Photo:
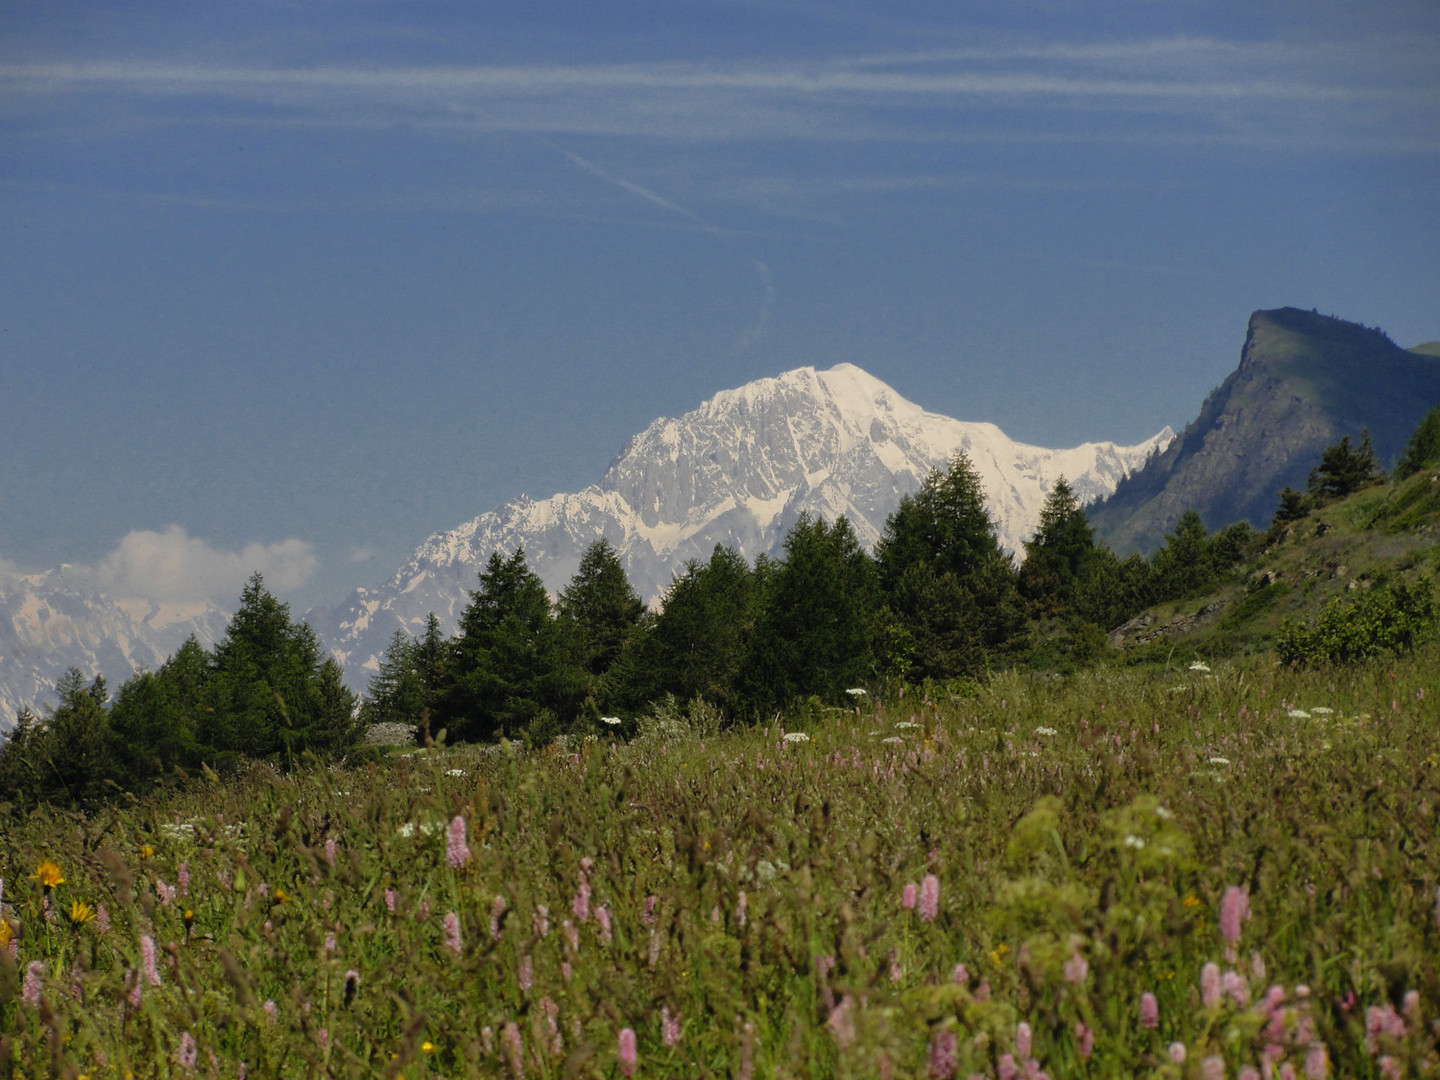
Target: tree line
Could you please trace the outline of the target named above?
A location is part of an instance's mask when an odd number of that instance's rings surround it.
[[[157,671],[136,673],[112,698],[104,679],[72,670],[58,684],[59,705],[43,717],[25,709],[0,752],[0,802],[22,809],[43,802],[85,806],[204,770],[227,771],[249,757],[288,766],[307,756],[350,753],[373,724],[403,724],[421,743],[444,732],[451,741],[523,740],[539,746],[565,734],[632,734],[636,718],[663,701],[685,711],[703,706],[741,724],[797,707],[844,703],[851,689],[890,692],[902,687],[960,689],[994,669],[1022,666],[1051,670],[1090,663],[1104,652],[1105,632],[1154,604],[1204,593],[1230,574],[1244,557],[1320,504],[1383,479],[1367,434],[1356,448],[1347,437],[1325,451],[1304,492],[1282,491],[1269,536],[1239,522],[1210,535],[1198,513],[1187,511],[1154,554],[1120,557],[1098,540],[1069,484],[1056,481],[1019,563],[1001,547],[976,470],[963,452],[900,500],[872,554],[864,551],[849,521],[802,515],[785,537],[782,555],[750,561],[719,545],[707,561],[692,560],[676,575],[657,610],[648,610],[629,582],[614,546],[602,539],[586,550],[575,575],[553,601],[521,551],[491,555],[452,636],[443,633],[433,612],[418,637],[397,630],[362,701],[344,686],[339,662],[324,655],[314,632],[252,577],[223,639],[208,652],[193,637]],[[1440,463],[1439,406],[1418,427],[1395,471],[1400,477]]]

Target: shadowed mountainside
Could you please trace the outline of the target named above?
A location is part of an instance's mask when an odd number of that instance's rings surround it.
[[[1120,483],[1111,497],[1090,511],[1090,521],[1116,550],[1150,550],[1159,545],[1186,509],[1196,509],[1211,530],[1242,519],[1263,527],[1273,515],[1279,491],[1287,485],[1303,489],[1324,448],[1349,435],[1358,443],[1362,430],[1369,429],[1379,461],[1388,466],[1398,456],[1416,425],[1440,399],[1440,361],[1429,346],[1403,350],[1379,330],[1291,307],[1253,313],[1238,368],[1206,399],[1196,420],[1160,454]]]

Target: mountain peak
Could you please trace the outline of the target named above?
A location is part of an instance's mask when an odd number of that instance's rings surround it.
[[[586,547],[603,536],[615,548],[635,588],[654,603],[690,559],[707,560],[716,544],[734,548],[748,559],[778,551],[787,532],[802,513],[850,520],[862,544],[873,546],[902,495],[915,490],[932,469],[944,469],[957,451],[965,450],[979,471],[1003,543],[1014,551],[1033,533],[1048,487],[1063,474],[1084,502],[1103,496],[1169,438],[1169,430],[1133,448],[1095,442],[1062,451],[1017,444],[992,424],[968,423],[925,411],[855,364],[843,363],[828,369],[802,367],[717,393],[683,417],[657,419],[628,441],[598,483],[579,492],[540,500],[518,499],[426,541],[386,585],[358,592],[341,608],[312,610],[307,619],[346,665],[352,684],[361,685],[396,628],[415,636],[433,610],[447,629],[453,626],[491,552],[524,548],[529,563],[553,593],[568,583]]]

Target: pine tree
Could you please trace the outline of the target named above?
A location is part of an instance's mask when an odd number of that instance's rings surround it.
[[[746,700],[754,707],[764,710],[789,704],[795,698],[812,695],[838,702],[846,689],[875,678],[872,644],[881,601],[874,564],[861,547],[847,518],[840,517],[833,526],[803,513],[785,538],[785,558],[765,593],[743,678]]]
[[[1436,406],[1429,411],[1411,435],[1394,471],[1395,479],[1400,480],[1440,463],[1440,406]]]
[[[575,575],[559,596],[556,616],[572,633],[576,661],[590,676],[601,677],[616,663],[631,640],[644,612],[644,605],[630,583],[615,551],[608,541],[602,538],[591,545],[584,553]]]
[[[1192,509],[1184,512],[1178,522],[1174,533],[1167,535],[1165,545],[1156,551],[1152,559],[1155,592],[1158,600],[1178,599],[1192,594],[1211,584],[1216,579],[1216,569],[1207,530],[1198,512]]]
[[[1025,544],[1026,555],[1019,579],[1022,592],[1041,613],[1053,614],[1071,610],[1081,581],[1096,551],[1093,531],[1083,510],[1063,476],[1053,486],[1042,508],[1038,528],[1033,538]]]
[[[432,729],[444,726],[453,738],[481,741],[517,737],[537,718],[567,704],[556,699],[555,678],[562,661],[549,598],[541,579],[527,566],[522,548],[507,559],[495,551],[480,575],[480,586],[459,619],[459,634],[451,649],[450,668]]]
[[[1338,498],[1346,496],[1383,479],[1383,471],[1379,468],[1369,431],[1363,430],[1361,446],[1353,449],[1348,435],[1322,452],[1321,463],[1309,473],[1308,488],[1312,494],[1321,498]]]

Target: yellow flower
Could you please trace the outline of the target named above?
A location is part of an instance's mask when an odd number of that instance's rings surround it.
[[[77,927],[95,918],[97,913],[91,906],[81,900],[76,900],[69,906],[68,917],[71,924]]]
[[[14,935],[13,929],[8,921],[0,918],[0,949],[9,945],[13,939]]]
[[[142,860],[147,860],[153,857],[155,853],[153,847],[147,843],[141,846],[139,854]]]
[[[1200,906],[1202,902],[1192,894],[1185,897],[1182,901],[1182,905],[1187,908],[1192,908]]]
[[[38,879],[47,891],[57,886],[65,881],[60,867],[53,860],[45,859],[38,864],[36,872],[31,875],[31,879]]]
[[[274,890],[273,897],[275,903],[280,904],[287,902],[290,898],[281,887],[277,886]]]
[[[435,1048],[433,1043],[427,1040],[422,1044],[421,1048],[422,1052],[428,1055],[433,1053]]]

